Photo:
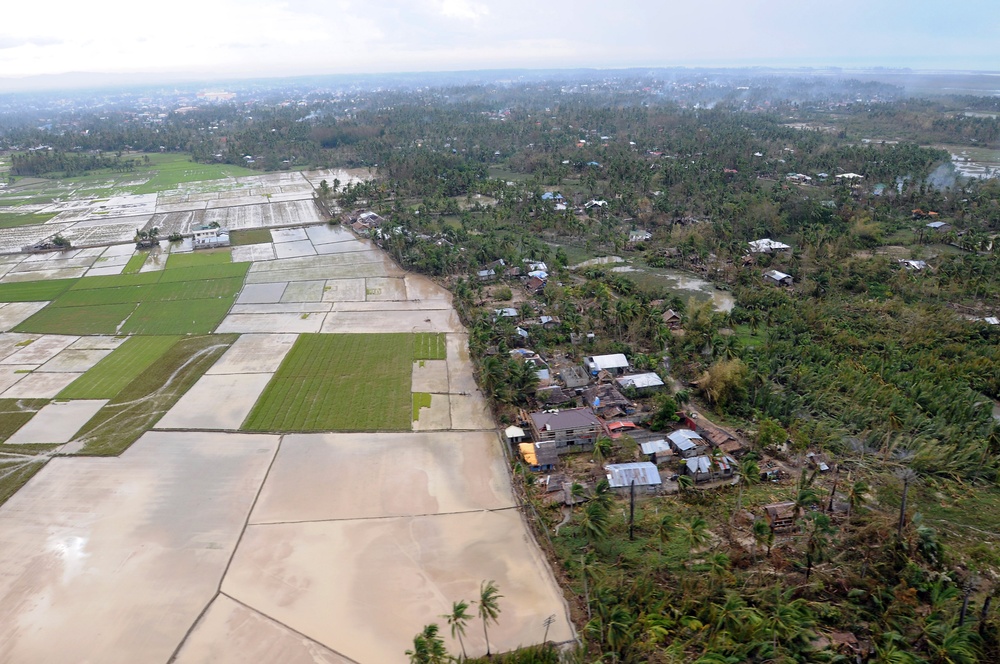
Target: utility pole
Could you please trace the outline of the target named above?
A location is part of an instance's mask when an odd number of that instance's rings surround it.
[[[630,484],[630,505],[629,528],[629,537],[630,541],[634,541],[634,520],[635,498],[635,480],[633,479]]]

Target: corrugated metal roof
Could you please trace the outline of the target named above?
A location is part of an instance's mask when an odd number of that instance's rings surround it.
[[[649,462],[635,462],[623,464],[612,464],[605,467],[608,472],[607,477],[612,488],[629,487],[634,479],[636,486],[660,485],[662,481],[655,465]]]
[[[676,445],[680,449],[690,449],[700,444],[704,444],[705,440],[700,435],[693,431],[688,429],[682,429],[668,434],[667,438]]]
[[[711,464],[710,458],[706,456],[697,456],[685,460],[685,463],[689,471],[693,474],[697,473],[706,474],[710,472]]]
[[[642,443],[640,447],[644,454],[657,454],[670,451],[670,445],[666,440],[660,439],[658,440],[653,440]]]
[[[553,430],[587,428],[595,425],[600,426],[600,421],[588,408],[578,408],[552,412],[534,412],[529,415],[538,430],[548,429]]]
[[[648,372],[650,373],[637,374],[625,376],[615,380],[623,387],[632,387],[637,389],[663,386],[664,382],[656,373]]]
[[[526,435],[523,429],[519,427],[514,426],[510,426],[506,428],[505,433],[506,437],[511,438],[522,437],[522,438]]]

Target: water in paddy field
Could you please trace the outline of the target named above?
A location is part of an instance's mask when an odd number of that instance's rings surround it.
[[[585,261],[572,267],[572,269],[613,264],[612,271],[625,274],[641,286],[662,288],[686,301],[689,297],[694,297],[696,301],[702,302],[711,300],[716,311],[730,312],[735,304],[735,297],[729,292],[718,289],[711,282],[692,272],[669,268],[657,268],[635,265],[630,261],[617,256],[608,256]]]

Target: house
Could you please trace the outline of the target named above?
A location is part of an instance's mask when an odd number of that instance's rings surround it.
[[[810,466],[812,468],[822,473],[825,473],[830,471],[829,459],[824,455],[811,452],[806,455],[807,462]]]
[[[764,280],[774,284],[784,286],[791,286],[793,283],[793,278],[788,274],[775,270],[770,270],[763,273]]]
[[[682,317],[678,313],[671,309],[669,309],[662,314],[662,320],[670,330],[677,329],[682,325]]]
[[[685,473],[692,476],[695,482],[724,479],[733,476],[736,466],[735,461],[730,457],[723,455],[714,458],[702,455],[685,459]]]
[[[681,429],[668,434],[667,438],[672,448],[679,457],[686,458],[704,455],[708,448],[708,444],[699,434],[689,429]]]
[[[589,210],[595,207],[602,208],[606,207],[609,203],[605,200],[593,199],[584,204],[584,209]]]
[[[568,389],[575,390],[586,387],[590,382],[590,377],[584,369],[577,365],[571,365],[561,370],[558,377]]]
[[[506,269],[503,274],[505,278],[515,278],[521,276],[522,272],[521,267],[515,266]]]
[[[494,320],[501,318],[517,318],[519,315],[517,309],[509,307],[505,308],[499,308],[495,310],[494,315]]]
[[[477,280],[485,282],[492,281],[496,279],[496,274],[495,270],[491,269],[485,269],[483,270],[477,271]]]
[[[548,270],[547,263],[539,261],[530,262],[526,261],[528,263],[527,267],[529,271],[529,273],[535,271],[540,271],[547,272]]]
[[[536,276],[533,276],[528,278],[525,284],[525,289],[531,293],[539,293],[544,289],[546,282]]]
[[[690,416],[682,414],[685,422],[714,447],[727,454],[734,454],[739,455],[743,450],[743,442],[732,433],[710,421],[701,417],[698,413],[692,412]]]
[[[622,435],[631,433],[642,429],[636,424],[629,421],[614,421],[606,424],[609,435],[613,440],[619,439]]]
[[[798,516],[798,510],[794,502],[782,502],[764,506],[764,511],[765,517],[772,532],[776,533],[793,531],[796,528],[795,521]]]
[[[199,226],[193,233],[192,245],[194,249],[225,247],[230,245],[229,233],[224,229],[216,227],[203,226]]]
[[[656,373],[648,372],[649,373],[635,374],[620,377],[615,380],[622,389],[630,388],[635,390],[640,393],[648,393],[660,390],[664,387],[664,382]]]
[[[558,458],[554,448],[550,445],[527,442],[519,443],[519,452],[524,462],[532,472],[541,472],[550,471],[555,468]]]
[[[633,244],[650,240],[652,238],[652,234],[649,232],[641,229],[630,231],[629,236],[628,243]]]
[[[547,387],[541,387],[536,390],[536,399],[541,403],[548,405],[560,405],[574,400],[575,396],[571,391],[570,393],[558,386],[551,386]]]
[[[941,232],[945,232],[951,228],[947,223],[940,221],[934,221],[926,224],[926,227],[934,231]]]
[[[595,375],[602,371],[607,371],[614,375],[623,375],[628,368],[629,364],[625,354],[617,354],[584,357],[584,366],[591,375]]]
[[[578,408],[565,410],[550,410],[531,413],[528,418],[534,442],[553,442],[558,454],[591,450],[597,438],[606,432],[600,419],[588,408]]]
[[[898,261],[905,269],[913,271],[918,271],[926,269],[928,267],[926,262],[921,260],[915,260],[899,259]]]
[[[587,388],[584,392],[584,403],[591,407],[594,413],[602,417],[617,417],[634,412],[634,404],[610,384],[598,384]]]
[[[560,324],[560,320],[556,317],[542,315],[539,319],[539,324],[545,329],[549,330],[557,328]]]
[[[505,429],[505,435],[509,443],[514,444],[518,444],[525,441],[526,433],[522,428],[515,426],[510,426]]]
[[[384,223],[385,219],[376,213],[371,211],[367,211],[358,215],[356,221],[359,222],[367,228],[377,227],[382,225]]]
[[[859,174],[854,173],[850,172],[852,173],[847,173],[836,175],[835,178],[842,181],[852,181],[860,179],[863,179],[864,176]]]
[[[775,241],[768,238],[748,242],[751,253],[772,253],[784,251],[791,249],[790,245]]]
[[[640,445],[641,452],[647,455],[650,461],[658,465],[664,463],[668,462],[674,459],[674,455],[669,443],[663,439],[658,439],[645,442]]]
[[[641,491],[645,493],[655,493],[659,488],[662,482],[659,472],[655,464],[648,462],[632,462],[634,463],[612,464],[605,466],[608,481],[612,489],[622,492],[631,491],[631,487],[634,483],[636,491]]]

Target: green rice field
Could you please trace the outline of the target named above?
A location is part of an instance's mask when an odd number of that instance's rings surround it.
[[[0,442],[5,441],[33,417],[38,410],[50,402],[46,399],[0,399]]]
[[[414,342],[412,334],[305,334],[300,336],[245,421],[242,429],[253,431],[391,431],[410,430],[412,412],[411,381]]]
[[[111,353],[86,372],[56,396],[60,399],[111,399],[155,362],[182,337],[176,336],[135,336],[129,338]]]
[[[265,228],[253,228],[251,229],[235,230],[230,233],[230,241],[233,246],[237,246],[266,243],[269,243],[273,240],[269,229]]]
[[[55,299],[74,284],[78,280],[70,279],[57,279],[55,280],[46,280],[6,283],[0,284],[0,302],[14,302],[47,301]]]
[[[44,334],[89,335],[111,335],[116,334],[123,321],[129,317],[136,309],[136,302],[100,304],[83,307],[58,308],[50,305],[33,315],[16,327],[15,331],[27,331]]]
[[[121,328],[121,334],[169,335],[174,334],[206,334],[212,332],[224,318],[235,301],[235,296],[210,299],[142,302]]]
[[[76,437],[84,443],[79,455],[116,456],[125,450],[160,419],[222,355],[239,335],[202,335],[182,338],[171,346],[145,370],[133,379],[86,424]]]
[[[139,253],[131,257],[123,269],[121,274],[126,275],[138,274],[150,254],[144,252],[143,253]]]
[[[227,314],[242,286],[249,263],[208,263],[204,265],[145,273],[87,277],[76,280],[44,281],[0,285],[13,287],[8,289],[0,288],[0,298],[7,292],[12,301],[47,299],[53,300],[50,304],[18,325],[15,331],[54,334],[145,334],[149,335],[200,334],[211,332]],[[58,284],[47,290],[39,287],[46,284]],[[228,259],[228,254],[219,254]]]
[[[189,253],[173,254],[169,254],[167,259],[166,266],[166,270],[207,266],[212,265],[231,264],[231,252],[227,249],[221,250],[206,250]]]

